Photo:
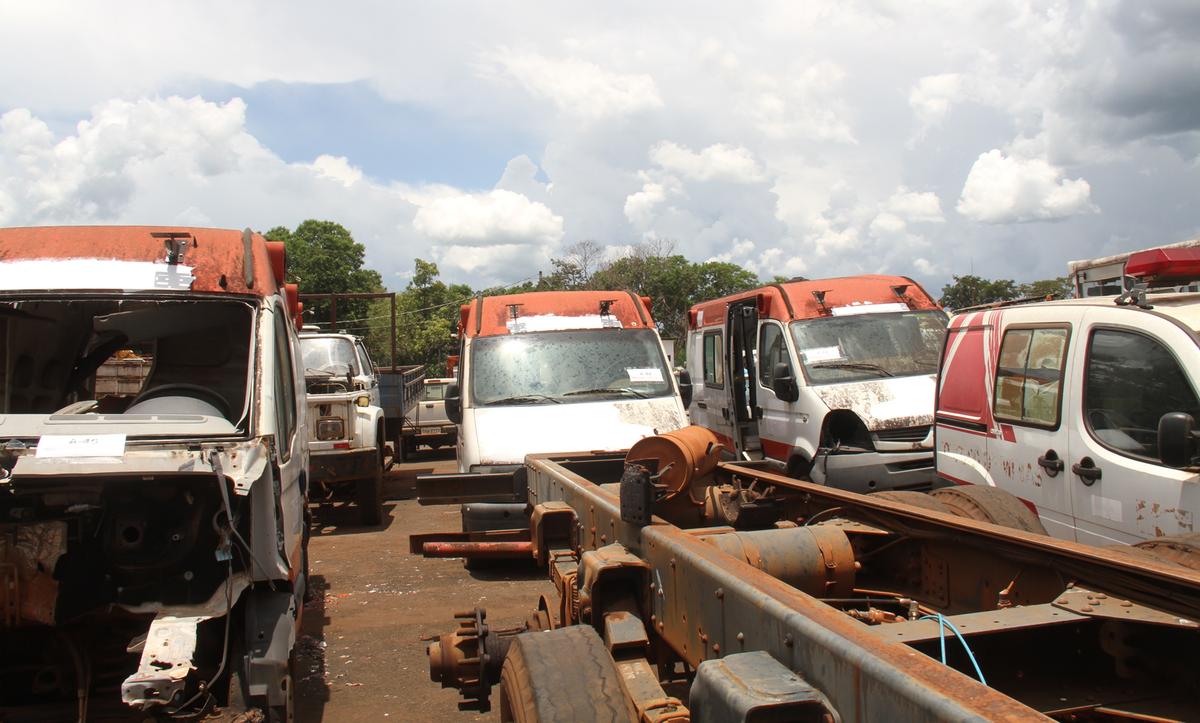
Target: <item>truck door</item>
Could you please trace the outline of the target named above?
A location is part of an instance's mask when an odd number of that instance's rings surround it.
[[[1087,352],[1084,362],[1077,367],[1072,386],[1083,391],[1071,418],[1070,456],[1065,474],[1070,484],[1078,541],[1091,544],[1131,543],[1154,537],[1192,532],[1200,502],[1200,474],[1163,465],[1159,454],[1157,428],[1163,414],[1182,411],[1200,420],[1195,370],[1200,369],[1200,353],[1193,335],[1163,317],[1130,309],[1095,308],[1088,311],[1085,341]]]
[[[757,298],[731,303],[729,307],[727,326],[729,332],[728,345],[728,366],[730,386],[728,417],[734,428],[739,452],[760,452],[758,421],[761,414],[757,398],[757,385],[754,380],[757,368],[756,349],[758,327]]]
[[[993,427],[987,440],[987,463],[993,485],[1035,505],[1049,535],[1062,539],[1075,539],[1072,518],[1070,462],[1068,424],[1063,418],[1075,396],[1073,387],[1065,382],[1078,354],[1070,353],[1073,329],[1079,326],[1062,319],[1074,313],[1078,319],[1083,312],[1071,312],[1058,307],[1052,323],[1004,323],[997,358],[991,380]]]
[[[758,340],[757,396],[761,410],[761,418],[757,421],[763,455],[783,462],[789,462],[801,421],[796,401],[781,400],[774,389],[775,373],[785,365],[787,369],[787,376],[793,380],[793,387],[798,377],[790,352],[785,327],[776,320],[765,319],[760,322]]]
[[[276,430],[276,462],[279,472],[279,509],[282,515],[283,544],[290,564],[295,568],[301,564],[300,549],[303,540],[305,497],[307,491],[301,485],[302,475],[307,474],[308,458],[306,445],[307,429],[303,406],[305,398],[304,375],[297,373],[296,359],[299,346],[286,321],[286,311],[281,307],[274,307],[274,359],[267,362],[274,371],[274,410]]]
[[[691,334],[692,345],[689,349],[688,363],[693,382],[693,403],[690,412],[693,423],[714,431],[730,449],[734,451],[734,427],[728,417],[729,401],[729,386],[725,374],[726,359],[725,342],[726,336],[724,328],[719,326],[698,327]]]
[[[360,373],[364,378],[372,406],[381,407],[381,392],[378,379],[378,371],[362,342],[358,340],[356,347],[360,365]]]

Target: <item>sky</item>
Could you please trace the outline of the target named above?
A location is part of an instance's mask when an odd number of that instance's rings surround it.
[[[1027,281],[1064,275],[1068,261],[1200,237],[1200,4],[1192,0],[928,0],[783,0],[779,2],[305,2],[0,1],[0,225],[143,224],[267,228],[318,218],[339,221],[367,248],[367,261],[393,290],[405,287],[417,257],[437,262],[445,280],[485,287],[533,278],[575,241],[597,240],[613,259],[648,239],[670,239],[689,260],[734,262],[764,277],[891,273],[911,276],[935,293],[956,274]]]

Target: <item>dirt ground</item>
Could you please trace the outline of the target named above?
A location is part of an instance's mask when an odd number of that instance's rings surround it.
[[[467,572],[458,559],[426,559],[408,553],[409,534],[460,529],[459,506],[421,507],[414,498],[415,477],[419,474],[455,471],[453,450],[419,453],[416,461],[394,466],[385,483],[385,523],[379,528],[360,528],[355,507],[314,506],[315,527],[308,552],[315,597],[305,609],[297,670],[297,721],[462,721],[495,719],[495,715],[458,711],[458,691],[441,688],[429,679],[425,645],[419,638],[451,631],[454,612],[482,604],[488,609],[489,621],[502,626],[518,625],[536,605],[540,594],[554,591],[544,574],[532,568]]]

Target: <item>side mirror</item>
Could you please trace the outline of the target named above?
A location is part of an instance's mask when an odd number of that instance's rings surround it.
[[[462,412],[460,390],[458,383],[447,384],[444,400],[444,406],[448,419],[457,425],[462,423]]]
[[[683,369],[675,370],[675,374],[679,388],[681,399],[685,409],[690,407],[693,397],[693,384],[688,371]]]
[[[1191,415],[1180,412],[1166,413],[1160,418],[1158,426],[1158,449],[1160,458],[1165,465],[1175,468],[1191,467],[1196,451],[1196,442],[1195,421]]]
[[[799,399],[799,390],[789,365],[787,362],[777,362],[773,368],[773,378],[772,389],[778,399],[785,402],[793,402]]]

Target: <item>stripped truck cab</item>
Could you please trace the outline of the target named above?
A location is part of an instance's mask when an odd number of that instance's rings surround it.
[[[685,410],[651,313],[649,299],[624,291],[569,291],[528,293],[477,298],[461,308],[459,331],[461,342],[457,380],[445,393],[447,414],[459,427],[457,449],[460,472],[503,472],[519,468],[527,454],[628,449],[637,439],[686,426]]]
[[[1200,276],[1200,248],[1174,248],[1133,253],[1124,262],[1124,277],[1149,286],[1125,294],[1014,305],[962,313],[951,319],[940,369],[936,413],[936,473],[946,483],[993,486],[1016,496],[1036,512],[1049,535],[1092,545],[1141,544],[1195,533],[1200,510],[1200,461],[1194,429],[1200,410],[1200,293],[1176,291]]]
[[[861,492],[929,487],[933,479],[932,434],[934,379],[947,316],[917,283],[905,277],[870,275],[773,284],[693,306],[690,310],[686,363],[695,388],[689,413],[694,423],[713,429],[728,449],[744,459],[768,459],[785,466],[790,475]]]
[[[288,720],[292,701],[291,665],[306,581],[305,477],[309,455],[295,324],[300,308],[295,286],[284,285],[285,250],[254,232],[172,227],[0,228],[0,593],[4,717],[39,720],[124,717],[136,708],[140,717],[197,716],[215,707],[261,710],[266,720]],[[138,371],[118,384],[102,383],[115,369]]]

